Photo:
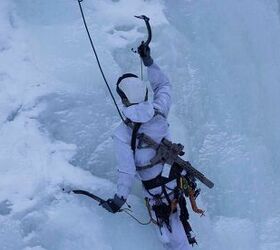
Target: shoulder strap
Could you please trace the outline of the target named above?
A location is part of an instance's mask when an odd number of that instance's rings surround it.
[[[136,142],[138,134],[138,132],[142,124],[143,123],[139,123],[133,122],[129,119],[126,119],[125,122],[126,125],[132,129],[131,146],[132,151],[133,149],[134,156],[135,154],[136,146]],[[159,115],[164,116],[162,117],[166,118],[165,115],[156,109],[155,108],[155,112],[154,116]]]
[[[134,123],[133,129],[132,131],[131,144],[131,148],[133,151],[133,152],[135,156],[136,145],[136,141],[138,132],[142,124],[143,123]]]
[[[166,119],[166,117],[163,113],[158,110],[159,109],[154,108],[155,111],[154,116],[159,115]]]

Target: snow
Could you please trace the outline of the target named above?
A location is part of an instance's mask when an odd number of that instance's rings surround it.
[[[174,103],[170,117],[170,124],[174,138],[185,145],[188,159],[216,184],[212,191],[203,187],[198,203],[207,210],[207,217],[200,218],[191,213],[191,223],[200,244],[195,249],[228,250],[278,250],[280,246],[279,217],[279,149],[280,137],[279,125],[280,35],[279,1],[256,0],[224,1],[176,0],[178,1],[108,0],[83,1],[82,5],[105,73],[112,88],[119,75],[124,72],[139,72],[139,58],[129,50],[135,48],[146,36],[144,22],[132,16],[141,14],[150,15],[153,31],[152,52],[155,59],[172,79]],[[143,249],[162,249],[153,226],[141,226],[125,214],[109,214],[89,198],[63,192],[61,187],[86,189],[106,199],[114,195],[116,184],[115,162],[111,136],[119,120],[92,53],[82,22],[77,2],[73,0],[47,1],[24,0],[0,0],[0,235],[0,250]],[[149,218],[137,183],[128,202],[133,208],[133,214],[144,221]]]

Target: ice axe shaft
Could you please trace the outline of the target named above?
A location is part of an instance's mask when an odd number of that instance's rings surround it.
[[[89,197],[97,201],[98,203],[99,201],[99,205],[103,204],[105,201],[105,200],[87,191],[83,190],[72,190],[73,193],[78,194],[84,195]]]
[[[148,31],[148,37],[146,41],[145,42],[143,41],[141,42],[145,44],[145,46],[148,46],[151,41],[152,37],[152,33],[151,28],[149,21],[150,20],[147,16],[143,15],[139,15],[141,16],[135,16],[136,18],[144,20]]]

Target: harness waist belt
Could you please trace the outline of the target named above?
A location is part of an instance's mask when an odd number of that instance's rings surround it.
[[[180,177],[181,176],[182,168],[181,169],[178,165],[174,164],[171,168],[170,174],[168,178],[161,176],[161,174],[160,174],[154,178],[149,180],[143,181],[142,182],[142,183],[146,190],[149,190],[154,188],[159,187],[168,183]]]

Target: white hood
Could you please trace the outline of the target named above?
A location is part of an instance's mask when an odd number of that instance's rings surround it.
[[[129,77],[124,79],[120,82],[119,87],[125,94],[127,98],[130,103],[140,103],[144,101],[146,96],[147,87],[145,83],[141,80],[139,78]]]
[[[152,104],[147,101],[146,102],[142,102],[138,104],[127,107],[124,107],[122,111],[125,117],[129,119],[134,122],[139,122],[143,123],[149,121],[154,115],[154,109],[153,104]]]

